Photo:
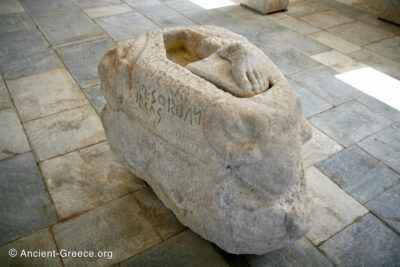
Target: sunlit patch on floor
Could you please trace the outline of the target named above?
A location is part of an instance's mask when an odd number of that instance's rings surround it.
[[[190,1],[199,6],[205,9],[211,9],[224,7],[229,6],[237,5],[234,1],[226,0],[190,0]]]

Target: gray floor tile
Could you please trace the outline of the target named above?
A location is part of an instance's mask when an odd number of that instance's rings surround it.
[[[63,219],[70,217],[105,204],[110,201],[145,187],[145,183],[135,176],[123,166],[117,162],[112,153],[107,142],[104,142],[58,157],[42,162],[40,166],[50,194],[54,202],[58,215]]]
[[[400,111],[391,107],[384,103],[378,100],[371,96],[365,94],[357,98],[357,100],[369,108],[387,119],[394,121],[400,120]]]
[[[143,15],[151,19],[157,19],[174,16],[179,15],[175,10],[164,4],[155,4],[157,5],[152,5],[137,7],[136,10]]]
[[[40,32],[34,29],[30,29],[32,30],[27,30],[15,32],[11,32],[5,33],[0,35],[0,56],[3,56],[11,54],[15,54],[21,51],[30,51],[42,48],[48,47],[48,43],[43,37]]]
[[[108,50],[115,46],[115,43],[110,39],[103,39],[86,43],[78,44],[64,47],[57,49],[58,53],[73,76],[83,88],[94,84],[99,82],[98,72],[97,67],[101,59]]]
[[[313,3],[318,3],[323,6],[337,12],[347,16],[352,17],[354,18],[362,15],[367,14],[367,12],[363,10],[353,7],[346,3],[335,0],[312,0]]]
[[[146,218],[132,195],[129,195],[120,199],[111,202],[67,221],[57,224],[52,228],[57,245],[62,248],[69,250],[82,251],[112,251],[112,257],[76,258],[64,258],[63,261],[66,266],[109,266],[124,260],[149,248],[162,241],[153,229],[151,225]]]
[[[311,118],[310,121],[316,126],[344,146],[349,146],[374,133],[382,129],[391,123],[391,121],[384,118],[377,114],[358,102],[353,100]]]
[[[106,103],[106,100],[100,89],[100,85],[95,85],[97,86],[94,86],[83,89],[83,91],[88,99],[90,103],[95,110],[98,115],[100,115],[102,110]]]
[[[10,98],[9,93],[7,89],[3,80],[0,80],[0,110],[2,110],[7,108],[11,108],[13,105]]]
[[[8,109],[4,109],[0,111],[0,160],[2,159],[9,158],[22,153],[29,151],[30,147],[18,116],[14,109],[10,108]]]
[[[114,40],[118,41],[130,39],[138,36],[152,30],[160,28],[151,21],[140,14],[136,12],[132,12],[124,14],[97,19],[96,21]]]
[[[358,146],[354,146],[338,153],[322,162],[319,163],[315,166],[333,180],[356,199],[362,203],[364,203],[375,197],[386,189],[400,181],[400,175],[389,168],[381,162],[363,151]]]
[[[5,1],[0,1],[0,14],[15,13],[24,11],[23,7],[19,4],[18,0],[9,0]]]
[[[131,267],[129,266],[144,267],[148,266],[159,267],[186,266],[204,266],[227,267],[229,266],[213,245],[207,241],[190,231],[185,231],[156,246],[133,258],[128,261],[121,264],[122,267]]]
[[[381,160],[394,169],[400,173],[400,132],[390,126],[382,131],[371,136],[359,143],[362,148],[375,157]]]
[[[0,224],[0,244],[7,242],[20,236],[28,234],[45,227],[57,221],[51,202],[44,185],[38,168],[34,159],[32,153],[26,153],[7,160],[0,161],[0,171],[1,189],[0,202],[2,206],[1,211],[1,216],[2,220]]]
[[[302,103],[303,112],[303,116],[307,118],[308,118],[314,115],[322,112],[333,107],[332,105],[316,95],[312,93],[296,82],[293,81],[289,79],[289,81],[294,90],[300,95]]]
[[[400,35],[400,27],[397,26],[393,24],[388,23],[378,19],[377,16],[378,15],[368,13],[368,14],[357,16],[356,19],[361,21],[365,23],[382,29],[386,31],[391,32],[395,34]]]
[[[230,17],[223,13],[212,9],[208,10],[190,10],[182,11],[183,14],[187,17],[196,22],[200,24],[211,25],[216,21],[227,19],[231,18]]]
[[[174,0],[170,1],[166,1],[165,3],[171,7],[179,11],[189,10],[198,9],[202,9],[202,7],[196,4],[191,1],[185,0]]]
[[[29,14],[33,17],[52,15],[57,14],[74,11],[78,11],[80,9],[70,0],[37,0],[33,1],[29,0],[20,0],[27,10]]]
[[[179,14],[171,17],[160,18],[158,19],[153,19],[154,23],[156,23],[158,26],[166,28],[169,27],[190,26],[193,25],[197,25],[196,23],[183,16]]]
[[[70,13],[61,14],[47,17],[42,17],[34,18],[35,22],[51,44],[59,44],[73,41],[81,39],[85,39],[91,37],[103,35],[104,33],[89,17],[82,12],[74,12]]]
[[[245,24],[254,31],[261,32],[262,32],[267,35],[272,36],[277,36],[281,35],[285,33],[292,32],[292,31],[285,27],[279,24],[274,22],[271,20],[264,17],[257,15],[260,16],[255,19],[244,21]]]
[[[366,207],[370,210],[376,215],[383,220],[389,225],[395,229],[400,234],[400,208],[399,210],[400,204],[400,184],[398,184],[367,203]]]
[[[298,4],[290,5],[288,8],[287,14],[290,16],[296,17],[300,17],[315,13],[316,13],[327,10],[328,8],[316,2],[309,2],[305,1]]]
[[[144,0],[146,1],[140,0],[124,0],[125,2],[131,6],[136,8],[137,7],[149,5],[153,5],[160,4],[162,2],[166,2],[163,0],[160,1],[156,0]]]
[[[37,74],[7,81],[7,85],[12,98],[22,121],[24,122],[60,112],[84,105],[88,103],[84,95],[79,87],[65,68],[61,68]]]
[[[392,38],[386,39],[377,43],[372,44],[367,46],[366,48],[384,56],[390,59],[399,63],[400,63],[400,36],[397,36]]]
[[[321,246],[320,247],[335,264],[339,266],[397,266],[400,261],[400,237],[394,232],[387,227],[373,215],[368,214],[359,221],[349,226],[343,231],[330,239]]]
[[[120,0],[73,0],[75,4],[76,4],[83,9],[89,8],[93,8],[105,6],[118,5],[122,4],[124,3]]]
[[[314,66],[318,65],[318,63],[304,55],[300,52],[288,46],[278,47],[265,51],[266,54],[279,69],[284,75],[287,75],[298,72],[302,70],[310,68]]]
[[[29,17],[25,12],[18,12],[20,13],[4,14],[0,15],[0,34],[8,32],[12,32],[26,30],[31,29],[35,27],[33,23]]]
[[[393,127],[396,129],[400,130],[400,122],[393,124]]]
[[[329,68],[322,66],[319,66],[312,68],[290,76],[290,78],[297,82],[301,85],[322,98],[327,101],[334,105],[338,105],[358,96],[361,95],[361,92],[341,81],[335,77],[338,73]]]
[[[12,55],[8,56],[0,57],[0,69],[2,73],[4,79],[11,79],[16,78],[27,75],[33,74],[60,67],[63,67],[61,62],[53,51],[54,50],[49,50],[39,50],[31,52],[24,52],[17,55]]]
[[[331,50],[330,48],[318,42],[298,33],[296,33],[291,31],[287,31],[289,32],[285,32],[275,35],[276,34],[272,35],[278,40],[284,43],[288,44],[305,53],[309,55],[312,55],[317,54]]]
[[[95,144],[106,139],[100,119],[90,105],[86,105],[74,109],[62,112],[38,119],[27,122],[24,125],[27,134],[33,149],[36,153],[40,161],[48,159],[58,155],[67,153],[80,148]]]
[[[177,219],[175,215],[160,201],[150,187],[149,187],[134,193],[134,197],[135,197],[139,205],[144,212],[147,218],[150,222],[155,230],[162,239],[165,240],[178,233],[182,231],[184,227]]]
[[[281,267],[285,266],[289,267],[314,266],[319,266],[323,267],[328,266],[333,266],[326,257],[313,246],[306,238],[302,238],[292,245],[286,247],[263,255],[257,256],[247,256],[250,267]]]

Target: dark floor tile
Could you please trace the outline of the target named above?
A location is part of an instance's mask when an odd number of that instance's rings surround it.
[[[265,51],[266,54],[279,69],[284,75],[287,75],[301,71],[312,67],[318,65],[318,63],[304,55],[300,52],[290,47],[285,46],[283,47],[278,47]]]
[[[155,23],[159,26],[165,28],[170,27],[189,26],[193,25],[197,25],[196,23],[183,16],[179,14],[171,17],[160,18],[158,19],[153,19],[154,23]]]
[[[151,188],[148,187],[133,194],[135,197],[146,216],[156,231],[160,236],[164,240],[165,240],[183,230],[184,226],[179,222],[175,216],[157,197],[154,193]]]
[[[37,0],[33,1],[29,0],[20,0],[27,10],[29,14],[33,17],[52,15],[57,14],[74,11],[78,11],[80,9],[70,0]]]
[[[389,225],[393,227],[400,234],[400,208],[399,210],[400,204],[400,184],[398,184],[367,203],[366,207],[370,210]]]
[[[341,81],[335,77],[338,73],[327,67],[321,65],[316,67],[315,67],[290,76],[290,78],[297,82],[301,85],[322,98],[327,101],[334,105],[338,105],[356,97],[362,94],[361,92]]]
[[[381,160],[394,169],[400,173],[400,131],[397,130],[391,127],[388,127],[382,131],[371,136],[359,143],[359,146],[375,157]]]
[[[52,228],[55,240],[59,248],[61,248],[71,251],[103,251],[107,252],[104,257],[74,257],[64,258],[63,262],[65,266],[111,266],[143,251],[161,242],[161,240],[145,217],[143,213],[132,195],[129,195],[120,199],[111,202],[67,221],[57,224]]]
[[[350,146],[368,136],[382,129],[391,123],[390,121],[377,114],[358,102],[353,100],[322,113],[315,116],[310,119],[310,122],[344,146]]]
[[[363,104],[380,115],[390,120],[395,121],[400,120],[400,111],[382,102],[371,96],[365,94],[357,98],[357,101],[361,102]]]
[[[45,71],[56,68],[62,67],[62,64],[54,52],[46,49],[47,50],[39,50],[31,52],[23,52],[16,55],[12,55],[0,57],[0,69],[2,73],[4,79],[11,79],[20,77]]]
[[[51,44],[59,44],[101,35],[105,33],[87,16],[81,12],[74,12],[70,13],[61,14],[47,17],[42,17],[34,18],[35,22]]]
[[[44,185],[38,168],[31,152],[6,160],[0,161],[0,178],[1,182],[0,189],[0,202],[2,206],[1,210],[0,235],[0,244],[7,242],[20,236],[28,234],[45,227],[56,222],[57,219],[46,189]]]
[[[289,81],[295,91],[300,95],[302,103],[303,112],[303,116],[307,118],[308,118],[316,114],[320,113],[333,107],[332,105],[316,95],[312,93],[296,82],[293,81],[289,79]]]
[[[339,266],[397,266],[400,261],[400,238],[397,234],[387,227],[373,215],[368,214],[359,221],[354,223],[338,234],[327,241],[320,247],[335,264]]]
[[[20,13],[4,14],[0,15],[0,34],[8,32],[13,32],[31,29],[35,27],[33,23],[29,17],[25,12],[18,12]]]
[[[284,43],[288,44],[305,53],[309,55],[313,55],[317,54],[331,50],[332,49],[318,42],[298,33],[297,33],[290,31],[285,31],[287,32],[280,33],[276,35],[272,35],[278,40]]]
[[[375,197],[386,189],[400,181],[400,175],[388,168],[388,167],[378,160],[366,153],[357,146],[353,146],[338,153],[322,162],[319,163],[315,166],[328,176],[360,202],[364,203]]]
[[[34,29],[30,29],[32,30],[27,30],[15,32],[11,32],[5,33],[0,35],[0,56],[10,55],[11,54],[15,54],[21,51],[30,51],[48,47],[48,43],[43,37],[40,32]]]
[[[179,234],[156,246],[121,264],[122,267],[128,267],[132,266],[139,267],[145,267],[150,266],[154,267],[197,266],[214,266],[216,267],[229,266],[213,245],[207,241],[190,231],[186,231]]]
[[[160,28],[150,20],[140,14],[136,12],[132,12],[119,15],[102,18],[96,19],[96,21],[114,40],[118,41],[130,39],[138,36],[152,30]]]
[[[58,52],[61,58],[64,62],[66,66],[81,86],[82,87],[86,87],[94,84],[99,82],[98,73],[97,67],[101,59],[108,50],[115,46],[115,44],[112,40],[108,39],[103,39],[86,43],[78,44],[64,47],[57,49]]]
[[[159,4],[155,5],[152,5],[137,7],[136,10],[143,15],[151,19],[158,19],[168,17],[175,16],[179,14],[175,10],[164,4]]]
[[[247,256],[250,267],[291,267],[314,266],[333,266],[326,257],[311,244],[306,238],[302,238],[293,244],[278,250],[268,253],[264,255],[256,256]]]
[[[106,103],[106,100],[100,89],[100,85],[95,85],[97,86],[94,86],[83,89],[83,91],[88,99],[90,103],[95,110],[98,115],[100,115],[102,110]]]

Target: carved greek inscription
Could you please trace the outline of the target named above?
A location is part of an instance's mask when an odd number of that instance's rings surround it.
[[[144,111],[153,119],[159,124],[164,116],[168,114],[175,118],[180,120],[188,124],[193,125],[201,125],[201,110],[192,105],[188,103],[183,99],[176,96],[171,96],[162,94],[153,89],[141,88],[136,93],[136,102],[140,109]]]

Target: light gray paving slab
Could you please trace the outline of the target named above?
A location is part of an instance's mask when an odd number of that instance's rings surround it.
[[[282,25],[294,31],[304,35],[314,33],[320,31],[320,29],[302,21],[298,19],[290,17],[287,18],[276,20],[277,23]]]
[[[395,129],[391,127],[389,127],[365,139],[359,143],[359,146],[375,157],[381,160],[394,169],[400,173],[400,132]]]
[[[198,5],[191,1],[185,0],[174,0],[170,1],[166,1],[165,3],[169,6],[179,11],[189,10],[198,9],[202,9],[202,7]]]
[[[87,8],[93,8],[105,6],[118,5],[122,4],[124,3],[120,0],[73,0],[75,4],[84,9]]]
[[[381,162],[363,151],[357,145],[344,150],[325,160],[317,164],[316,167],[333,180],[356,199],[362,203],[366,202],[373,198],[388,188],[400,181],[400,174],[393,171]]]
[[[13,105],[7,89],[5,84],[3,80],[0,80],[0,110],[8,108],[11,108]]]
[[[161,241],[146,218],[132,195],[127,196],[113,201],[98,208],[85,213],[79,216],[61,223],[57,224],[52,228],[56,242],[59,248],[63,248],[68,250],[85,251],[110,251],[112,255],[108,254],[104,257],[82,258],[75,257],[63,258],[64,266],[109,266],[117,263],[141,252],[155,245]]]
[[[330,50],[330,48],[318,42],[298,33],[296,33],[291,31],[288,31],[277,34],[273,34],[274,38],[284,43],[288,44],[305,53],[309,55],[319,54],[320,53],[325,52]]]
[[[146,1],[140,0],[124,0],[125,2],[131,6],[136,8],[137,7],[149,5],[161,4],[160,3],[165,1],[161,0],[162,1],[154,0],[144,0]]]
[[[357,45],[364,46],[374,42],[376,42],[389,37],[393,36],[393,34],[385,31],[373,26],[357,21],[339,25],[331,28],[327,29],[328,31]]]
[[[400,204],[400,184],[399,184],[389,189],[366,204],[366,207],[373,212],[373,213],[384,221],[399,233],[400,233],[400,208],[399,210]]]
[[[361,49],[361,47],[351,43],[351,42],[345,40],[329,33],[325,31],[321,31],[309,35],[307,36],[327,46],[345,54],[351,53]]]
[[[265,51],[266,54],[279,69],[284,75],[287,75],[298,72],[302,70],[310,68],[314,66],[318,65],[318,63],[306,56],[300,52],[288,46],[278,47]]]
[[[156,19],[168,17],[175,16],[179,14],[175,10],[164,4],[158,4],[154,5],[148,5],[135,8],[138,12],[147,17],[151,19]]]
[[[330,103],[334,105],[338,105],[356,97],[362,94],[361,92],[341,81],[335,77],[338,73],[327,67],[321,65],[315,67],[290,76],[290,78],[297,82],[301,85]]]
[[[15,156],[16,154],[20,154],[29,151],[30,149],[25,133],[23,130],[21,123],[16,112],[12,108],[0,110],[0,160],[3,159]]]
[[[395,34],[400,35],[400,27],[397,26],[393,24],[377,19],[377,15],[375,14],[368,13],[360,16],[357,16],[356,19],[361,21],[365,23],[382,29],[386,31],[391,32]]]
[[[29,17],[25,12],[18,12],[20,13],[2,14],[0,12],[0,34],[8,32],[13,32],[31,29],[35,27],[32,21]]]
[[[119,5],[107,6],[93,8],[85,9],[84,10],[84,11],[91,19],[95,18],[103,17],[131,12],[134,10],[129,6],[130,5],[125,4],[124,4]]]
[[[227,263],[212,244],[190,231],[185,231],[152,248],[129,260],[121,264],[122,267],[145,267],[149,266],[156,267],[189,266],[205,266],[226,267],[230,266]]]
[[[57,14],[74,11],[78,11],[80,9],[70,0],[37,0],[33,1],[27,0],[20,0],[20,2],[24,5],[27,10],[27,11],[32,17],[45,16]]]
[[[310,140],[302,147],[302,155],[304,167],[306,168],[315,164],[325,159],[343,149],[343,147],[337,143],[328,136],[323,133],[315,127],[311,125],[312,132],[312,136]]]
[[[339,266],[397,266],[400,261],[400,238],[397,234],[387,227],[373,215],[368,214],[359,221],[349,226],[343,231],[330,239],[320,247],[333,262]]]
[[[368,213],[368,210],[333,182],[314,167],[310,167],[305,173],[306,181],[308,185],[308,189],[314,201],[315,211],[313,226],[306,236],[314,245],[318,245],[328,239],[342,230],[360,217]]]
[[[211,25],[216,21],[222,20],[231,18],[229,16],[223,13],[216,10],[211,9],[207,10],[201,9],[203,10],[189,10],[181,11],[186,17],[191,19],[200,24]]]
[[[378,100],[371,96],[365,94],[357,98],[357,100],[369,108],[387,119],[394,121],[400,120],[400,111]]]
[[[55,204],[58,215],[63,219],[73,216],[102,205],[112,200],[145,187],[145,184],[117,162],[112,153],[107,142],[101,143],[48,160],[41,162],[40,166],[50,194]]]
[[[335,0],[312,0],[311,2],[320,4],[326,8],[344,15],[354,18],[363,15],[368,14],[367,12],[358,8],[356,8],[346,3]]]
[[[89,17],[82,12],[70,12],[72,13],[67,13],[55,15],[47,17],[40,17],[34,18],[34,21],[49,41],[50,43],[55,44],[59,44],[73,41],[81,39],[86,39],[92,37],[103,35],[104,33]]]
[[[106,139],[100,119],[90,105],[87,105],[77,108],[27,122],[24,125],[31,144],[40,161],[84,147],[97,143]]]
[[[95,86],[84,88],[83,91],[88,99],[90,103],[95,110],[98,115],[100,115],[102,110],[106,103],[106,100],[100,89],[100,85],[95,85]]]
[[[15,13],[24,11],[23,7],[20,5],[18,0],[9,0],[5,1],[0,1],[0,14]]]
[[[39,118],[83,105],[88,103],[83,93],[65,68],[60,68],[37,74],[7,81],[7,85],[14,103],[23,122]]]
[[[393,124],[393,127],[396,129],[400,130],[400,122]]]
[[[316,114],[320,113],[333,107],[332,105],[316,95],[312,93],[296,82],[293,82],[295,81],[289,79],[289,82],[295,91],[300,95],[302,103],[303,112],[303,116],[307,118],[308,118]]]
[[[271,20],[264,17],[256,17],[254,20],[254,18],[250,20],[245,20],[244,23],[250,28],[253,30],[261,33],[261,32],[269,36],[279,36],[285,34],[283,33],[288,33],[292,32],[292,31],[285,27]]]
[[[309,15],[307,16],[301,17],[301,21],[302,20],[317,27],[324,29],[345,23],[354,21],[354,20],[348,17],[336,12],[329,10],[330,11],[326,11]]]
[[[368,45],[366,48],[386,57],[397,62],[400,62],[400,36],[396,36],[373,44]]]
[[[2,207],[0,212],[2,219],[0,223],[0,245],[23,235],[26,235],[56,222],[57,218],[52,207],[50,199],[48,195],[32,153],[29,152],[10,159],[0,161],[0,178],[1,182],[0,187],[1,192],[0,201]]]
[[[194,22],[183,16],[179,14],[171,17],[167,17],[155,19],[153,19],[154,23],[161,27],[167,28],[168,27],[174,27],[187,26],[196,25],[198,24]]]
[[[0,247],[0,261],[2,262],[2,266],[41,266],[46,267],[59,266],[63,266],[60,257],[56,253],[52,254],[47,257],[24,257],[27,251],[44,251],[57,252],[57,249],[50,231],[48,227],[42,230]],[[9,257],[9,250],[14,249],[17,251],[17,255],[14,257]]]
[[[15,32],[11,32],[5,33],[0,35],[0,56],[3,56],[11,54],[15,54],[21,51],[30,51],[48,47],[48,43],[43,37],[40,32],[34,29],[30,29],[32,30],[27,30]]]
[[[101,59],[108,50],[115,46],[115,43],[110,39],[103,39],[90,42],[79,44],[67,46],[57,49],[58,53],[73,76],[82,87],[90,86],[99,82],[98,73],[97,67]]]
[[[316,13],[327,10],[328,8],[321,4],[317,2],[303,1],[305,2],[297,3],[299,4],[290,5],[287,12],[288,15],[294,17],[300,17],[315,13]]]
[[[10,79],[17,78],[22,76],[29,75],[37,73],[51,69],[62,67],[62,63],[61,62],[56,55],[53,50],[41,50],[30,52],[23,52],[16,55],[12,55],[0,57],[0,69],[3,75],[3,79]]]
[[[363,63],[367,64],[375,69],[380,71],[395,78],[400,79],[400,64],[390,60],[385,57],[384,57],[366,49],[363,49],[350,54],[351,58],[352,57]]]
[[[177,219],[175,215],[159,200],[150,187],[144,189],[134,193],[134,197],[135,197],[139,205],[142,209],[155,230],[162,239],[166,240],[172,236],[182,231],[184,227]]]
[[[310,121],[316,126],[344,146],[349,146],[378,131],[384,128],[392,122],[377,114],[365,106],[354,100],[353,100],[311,118]]]
[[[152,30],[159,28],[156,24],[142,15],[136,12],[132,12],[119,15],[102,18],[96,19],[96,21],[114,40],[118,41],[125,40],[133,38]]]
[[[333,266],[325,256],[309,242],[306,238],[302,238],[293,244],[281,249],[268,253],[264,255],[256,256],[248,256],[248,262],[251,267],[292,267],[315,266],[319,266],[324,267]]]

